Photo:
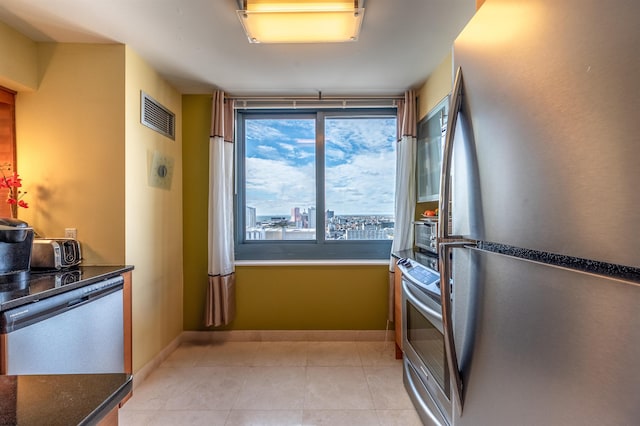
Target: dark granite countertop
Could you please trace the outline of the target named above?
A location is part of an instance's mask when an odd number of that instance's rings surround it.
[[[636,268],[622,265],[611,264],[594,260],[573,257],[560,254],[545,252],[489,242],[480,242],[477,247],[483,250],[551,265],[602,275],[604,276],[637,282],[640,282],[640,268]]]
[[[132,376],[128,374],[111,374],[34,375],[14,376],[0,376],[0,425],[37,426],[45,425],[49,426],[94,425],[120,403],[120,401],[132,390]]]
[[[559,254],[544,252],[495,243],[482,241],[477,243],[477,248],[483,250],[514,257],[538,262],[542,263],[601,275],[609,277],[632,281],[636,282],[640,282],[640,268],[636,268],[622,265],[618,265],[592,260],[573,257]],[[409,258],[415,260],[424,265],[437,270],[437,263],[434,263],[435,255],[419,250],[409,250],[393,252],[392,256],[397,259],[402,258]]]
[[[13,308],[71,290],[85,286],[132,270],[134,266],[116,265],[114,266],[82,266],[56,271],[35,271],[6,275],[0,275],[0,312]]]

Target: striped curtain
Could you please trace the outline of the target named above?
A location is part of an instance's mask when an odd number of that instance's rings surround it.
[[[415,91],[410,90],[405,92],[404,101],[399,101],[397,110],[398,136],[398,142],[396,154],[395,222],[394,231],[394,238],[392,246],[392,254],[407,249],[412,249],[414,241],[413,226],[416,202],[415,163],[417,140],[417,112]],[[388,317],[389,321],[394,321],[394,276],[395,262],[392,256],[390,260],[389,289],[389,302]]]
[[[213,98],[211,129],[209,144],[209,193],[208,216],[208,287],[206,299],[205,322],[207,326],[220,326],[229,324],[235,316],[235,280],[233,222],[233,179],[234,153],[233,140],[234,130],[233,101],[225,98],[223,91],[215,91]]]

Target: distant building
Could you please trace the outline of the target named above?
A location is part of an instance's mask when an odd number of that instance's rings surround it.
[[[392,239],[392,236],[387,231],[386,229],[377,229],[379,230],[371,229],[348,229],[346,232],[346,240],[384,240],[389,239],[390,235]]]
[[[255,228],[257,224],[256,209],[257,208],[247,206],[246,209],[246,227],[249,228]]]
[[[308,228],[314,229],[316,226],[316,208],[314,207],[309,207],[308,212]]]
[[[290,221],[295,224],[296,229],[297,228],[303,228],[302,217],[299,207],[295,207],[291,209],[291,217]]]

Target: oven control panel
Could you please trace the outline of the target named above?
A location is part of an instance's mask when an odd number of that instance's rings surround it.
[[[406,279],[422,290],[435,295],[440,296],[440,276],[438,272],[423,265],[409,258],[402,258],[398,260],[398,265],[403,275],[403,279]]]

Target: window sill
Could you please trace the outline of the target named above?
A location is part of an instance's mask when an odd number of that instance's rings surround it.
[[[354,266],[385,265],[389,265],[390,259],[364,259],[342,260],[320,259],[318,260],[239,260],[235,261],[235,266]]]

